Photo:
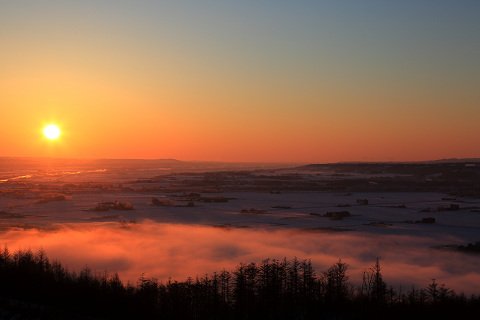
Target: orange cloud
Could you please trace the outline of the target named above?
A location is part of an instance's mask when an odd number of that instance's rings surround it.
[[[362,272],[371,266],[377,256],[381,257],[384,276],[389,284],[406,288],[411,285],[424,286],[433,278],[456,290],[469,293],[480,292],[480,258],[453,252],[430,249],[436,240],[421,237],[388,235],[372,235],[357,233],[332,233],[277,229],[224,228],[173,224],[163,224],[147,221],[139,224],[123,225],[116,223],[70,224],[59,225],[53,230],[30,229],[12,229],[1,234],[0,241],[12,250],[29,249],[35,250],[43,248],[51,259],[57,259],[75,271],[87,265],[97,272],[118,272],[123,280],[135,283],[141,273],[164,281],[170,278],[181,280],[225,269],[233,269],[239,262],[259,262],[266,258],[310,258],[319,273],[341,258],[350,265],[351,280],[357,283],[361,280]]]

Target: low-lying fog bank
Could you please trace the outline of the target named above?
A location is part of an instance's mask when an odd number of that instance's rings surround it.
[[[138,223],[78,223],[58,224],[48,229],[10,229],[0,233],[0,242],[11,250],[24,249],[44,249],[50,258],[57,259],[71,269],[79,270],[87,265],[97,272],[118,272],[123,280],[135,283],[141,274],[164,281],[172,278],[180,280],[234,267],[241,262],[259,262],[266,258],[296,257],[310,259],[317,270],[324,270],[340,259],[350,265],[349,274],[353,282],[360,282],[362,273],[374,263],[377,256],[381,258],[385,280],[392,285],[408,288],[412,285],[425,286],[434,278],[459,292],[480,293],[480,256],[451,251],[434,249],[435,246],[458,241],[448,235],[438,238],[386,234],[378,235],[356,232],[325,232],[290,229],[258,228],[231,228],[176,224],[166,224],[149,221]]]

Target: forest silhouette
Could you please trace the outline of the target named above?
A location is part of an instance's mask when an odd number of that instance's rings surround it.
[[[232,272],[226,270],[182,281],[170,280],[163,282],[141,275],[136,284],[124,284],[117,274],[95,273],[87,266],[79,272],[70,271],[58,261],[50,261],[44,251],[33,252],[29,250],[12,252],[5,248],[0,252],[0,318],[35,319],[258,319],[403,319],[407,317],[438,319],[466,318],[480,314],[480,296],[459,294],[433,279],[426,288],[411,287],[407,290],[390,286],[384,281],[379,258],[369,269],[364,271],[361,285],[352,285],[348,275],[348,264],[340,260],[324,271],[316,272],[309,260],[290,259],[276,260],[267,259],[260,263],[239,264]]]

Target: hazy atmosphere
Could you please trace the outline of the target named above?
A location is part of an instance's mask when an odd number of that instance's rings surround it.
[[[1,154],[9,156],[37,156],[91,158],[175,158],[185,160],[300,162],[425,160],[458,157],[480,157],[479,130],[480,36],[480,3],[474,0],[454,1],[238,1],[0,1],[0,78]],[[40,138],[41,127],[50,122],[56,122],[64,132],[62,142],[51,146]]]
[[[0,319],[187,319],[191,320],[302,319],[474,319],[480,311],[480,0],[423,0],[385,1],[375,0],[223,1],[85,0],[0,0]]]

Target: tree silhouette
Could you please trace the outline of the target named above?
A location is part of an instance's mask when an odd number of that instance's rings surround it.
[[[377,257],[375,265],[368,270],[363,273],[363,280],[361,292],[369,301],[379,303],[383,303],[386,301],[387,285],[384,281],[381,272],[380,259]]]
[[[267,259],[258,264],[241,264],[233,271],[223,271],[183,281],[168,280],[165,284],[142,274],[135,286],[123,283],[117,274],[100,273],[95,275],[88,266],[76,273],[68,270],[59,262],[49,260],[45,252],[19,251],[11,253],[5,247],[0,253],[0,318],[29,318],[50,319],[55,318],[84,319],[253,319],[313,319],[324,318],[361,319],[367,318],[390,319],[403,319],[410,316],[440,319],[465,318],[480,312],[480,298],[457,293],[434,280],[425,288],[413,288],[405,293],[387,286],[381,273],[380,260],[376,260],[375,264],[364,273],[362,285],[354,291],[347,275],[348,265],[340,260],[318,276],[309,260],[292,259],[274,260]]]
[[[325,292],[327,302],[334,304],[345,302],[349,296],[348,287],[348,277],[346,273],[349,266],[345,263],[343,263],[340,258],[339,261],[329,268],[323,275],[323,280],[326,291]]]

